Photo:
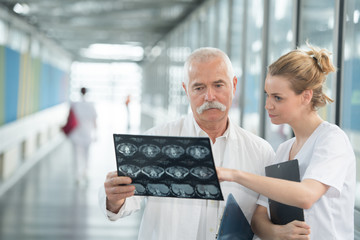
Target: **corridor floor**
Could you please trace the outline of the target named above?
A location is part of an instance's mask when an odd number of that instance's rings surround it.
[[[109,108],[101,108],[99,115],[98,140],[92,145],[88,180],[86,184],[76,184],[75,177],[73,173],[73,162],[70,142],[66,140],[53,151],[38,162],[31,170],[0,198],[0,240],[64,240],[136,240],[141,217],[141,212],[115,222],[108,221],[100,210],[98,203],[98,189],[103,184],[107,172],[116,170],[116,166],[112,138],[112,132],[126,132],[124,121],[120,121],[121,117],[116,118],[109,115]],[[137,133],[137,129],[131,129],[130,133]]]

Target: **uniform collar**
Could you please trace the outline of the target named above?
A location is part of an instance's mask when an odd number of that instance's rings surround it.
[[[208,137],[208,135],[205,131],[200,128],[194,117],[195,116],[192,116],[193,120],[193,122],[195,129],[196,136],[201,137]],[[228,126],[226,130],[223,134],[222,136],[218,137],[219,138],[225,138],[225,140],[227,140],[230,134],[230,132],[232,128],[232,123],[229,117],[228,118]]]

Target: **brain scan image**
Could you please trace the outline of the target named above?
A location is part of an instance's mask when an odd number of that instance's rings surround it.
[[[189,197],[193,196],[195,192],[193,187],[191,185],[187,184],[171,184],[171,189],[172,193],[179,197]]]
[[[133,184],[131,184],[135,186],[135,194],[144,194],[146,193],[146,189],[142,184],[137,183]]]
[[[122,143],[118,145],[117,144],[117,149],[122,155],[123,153],[123,155],[128,157],[133,155],[137,152],[137,148],[134,144],[128,143]]]
[[[167,155],[169,157],[173,159],[179,158],[180,156],[184,154],[185,150],[181,147],[176,145],[168,145],[164,147],[163,146],[163,150],[162,148],[163,153]]]
[[[147,190],[151,195],[158,196],[165,196],[169,195],[170,191],[168,187],[164,184],[147,184]]]
[[[156,157],[157,154],[160,153],[160,148],[158,146],[151,144],[145,144],[141,146],[140,145],[139,151],[145,155],[147,157],[151,158]]]
[[[174,167],[169,167],[165,169],[166,174],[174,178],[178,179],[182,179],[186,177],[189,173],[189,170],[187,168],[179,166],[172,166]]]
[[[138,167],[134,165],[130,165],[130,164],[128,165],[123,165],[119,167],[119,171],[126,175],[127,176],[131,177],[132,178],[137,177],[137,176],[141,171],[142,170]]]
[[[214,173],[214,170],[210,168],[203,166],[199,167],[196,167],[191,169],[190,171],[192,175],[198,178],[203,179],[207,179],[211,177]]]
[[[144,174],[150,178],[155,179],[160,178],[164,173],[164,169],[160,167],[156,166],[145,166],[147,167],[143,167],[142,170],[143,174]]]
[[[193,158],[198,159],[202,159],[206,157],[210,152],[210,150],[204,146],[196,145],[197,146],[192,146],[187,148],[186,151],[187,154],[192,156]]]
[[[195,187],[198,195],[205,198],[215,198],[219,195],[220,191],[219,190],[216,186],[212,185],[205,185],[199,184]]]

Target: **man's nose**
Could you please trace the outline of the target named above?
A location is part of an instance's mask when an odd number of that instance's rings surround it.
[[[214,94],[212,89],[210,88],[208,88],[205,94],[205,101],[211,101],[215,100],[215,94]]]

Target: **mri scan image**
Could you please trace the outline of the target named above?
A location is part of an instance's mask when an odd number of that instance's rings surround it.
[[[117,146],[117,150],[122,154],[127,157],[134,155],[137,151],[137,147],[133,144],[129,143],[122,143],[118,145]]]
[[[179,158],[180,156],[184,154],[185,150],[181,147],[177,145],[168,145],[164,147],[163,147],[162,151],[169,157],[173,159]]]
[[[191,185],[187,184],[171,184],[171,190],[176,196],[181,197],[189,197],[193,196],[195,192],[193,187]]]
[[[143,167],[142,170],[143,174],[144,174],[150,178],[154,179],[155,178],[160,178],[164,173],[164,169],[160,167],[156,166],[145,166],[147,167]]]
[[[167,185],[163,184],[147,184],[147,189],[150,194],[156,196],[168,196],[170,191]]]
[[[205,185],[200,184],[196,185],[196,191],[198,195],[203,197],[206,198],[216,198],[219,194],[220,193],[219,188],[213,185]]]
[[[187,168],[179,166],[173,166],[165,169],[166,174],[167,174],[172,177],[178,179],[182,179],[186,177],[189,173],[189,170]]]
[[[147,157],[151,158],[156,157],[157,154],[160,153],[160,148],[158,146],[151,144],[145,144],[141,146],[140,145],[139,151],[141,152]]]
[[[146,189],[142,184],[137,183],[133,184],[131,184],[135,186],[135,194],[144,194],[146,193]]]
[[[122,134],[114,134],[114,142],[118,175],[131,177],[132,183],[135,187],[135,195],[159,197],[190,198],[200,199],[223,200],[223,196],[221,190],[219,181],[217,177],[213,156],[211,150],[211,145],[209,137],[185,137],[165,136]]]
[[[203,179],[207,179],[211,177],[215,172],[214,170],[208,167],[202,166],[198,167],[196,167],[191,169],[190,171],[192,175],[198,178]]]
[[[133,178],[137,177],[137,176],[141,171],[142,170],[138,167],[134,165],[122,165],[119,167],[119,171],[123,173],[126,176]]]
[[[210,152],[210,150],[206,147],[198,145],[199,146],[191,146],[186,149],[187,154],[188,154],[194,158],[197,159],[204,159]]]

